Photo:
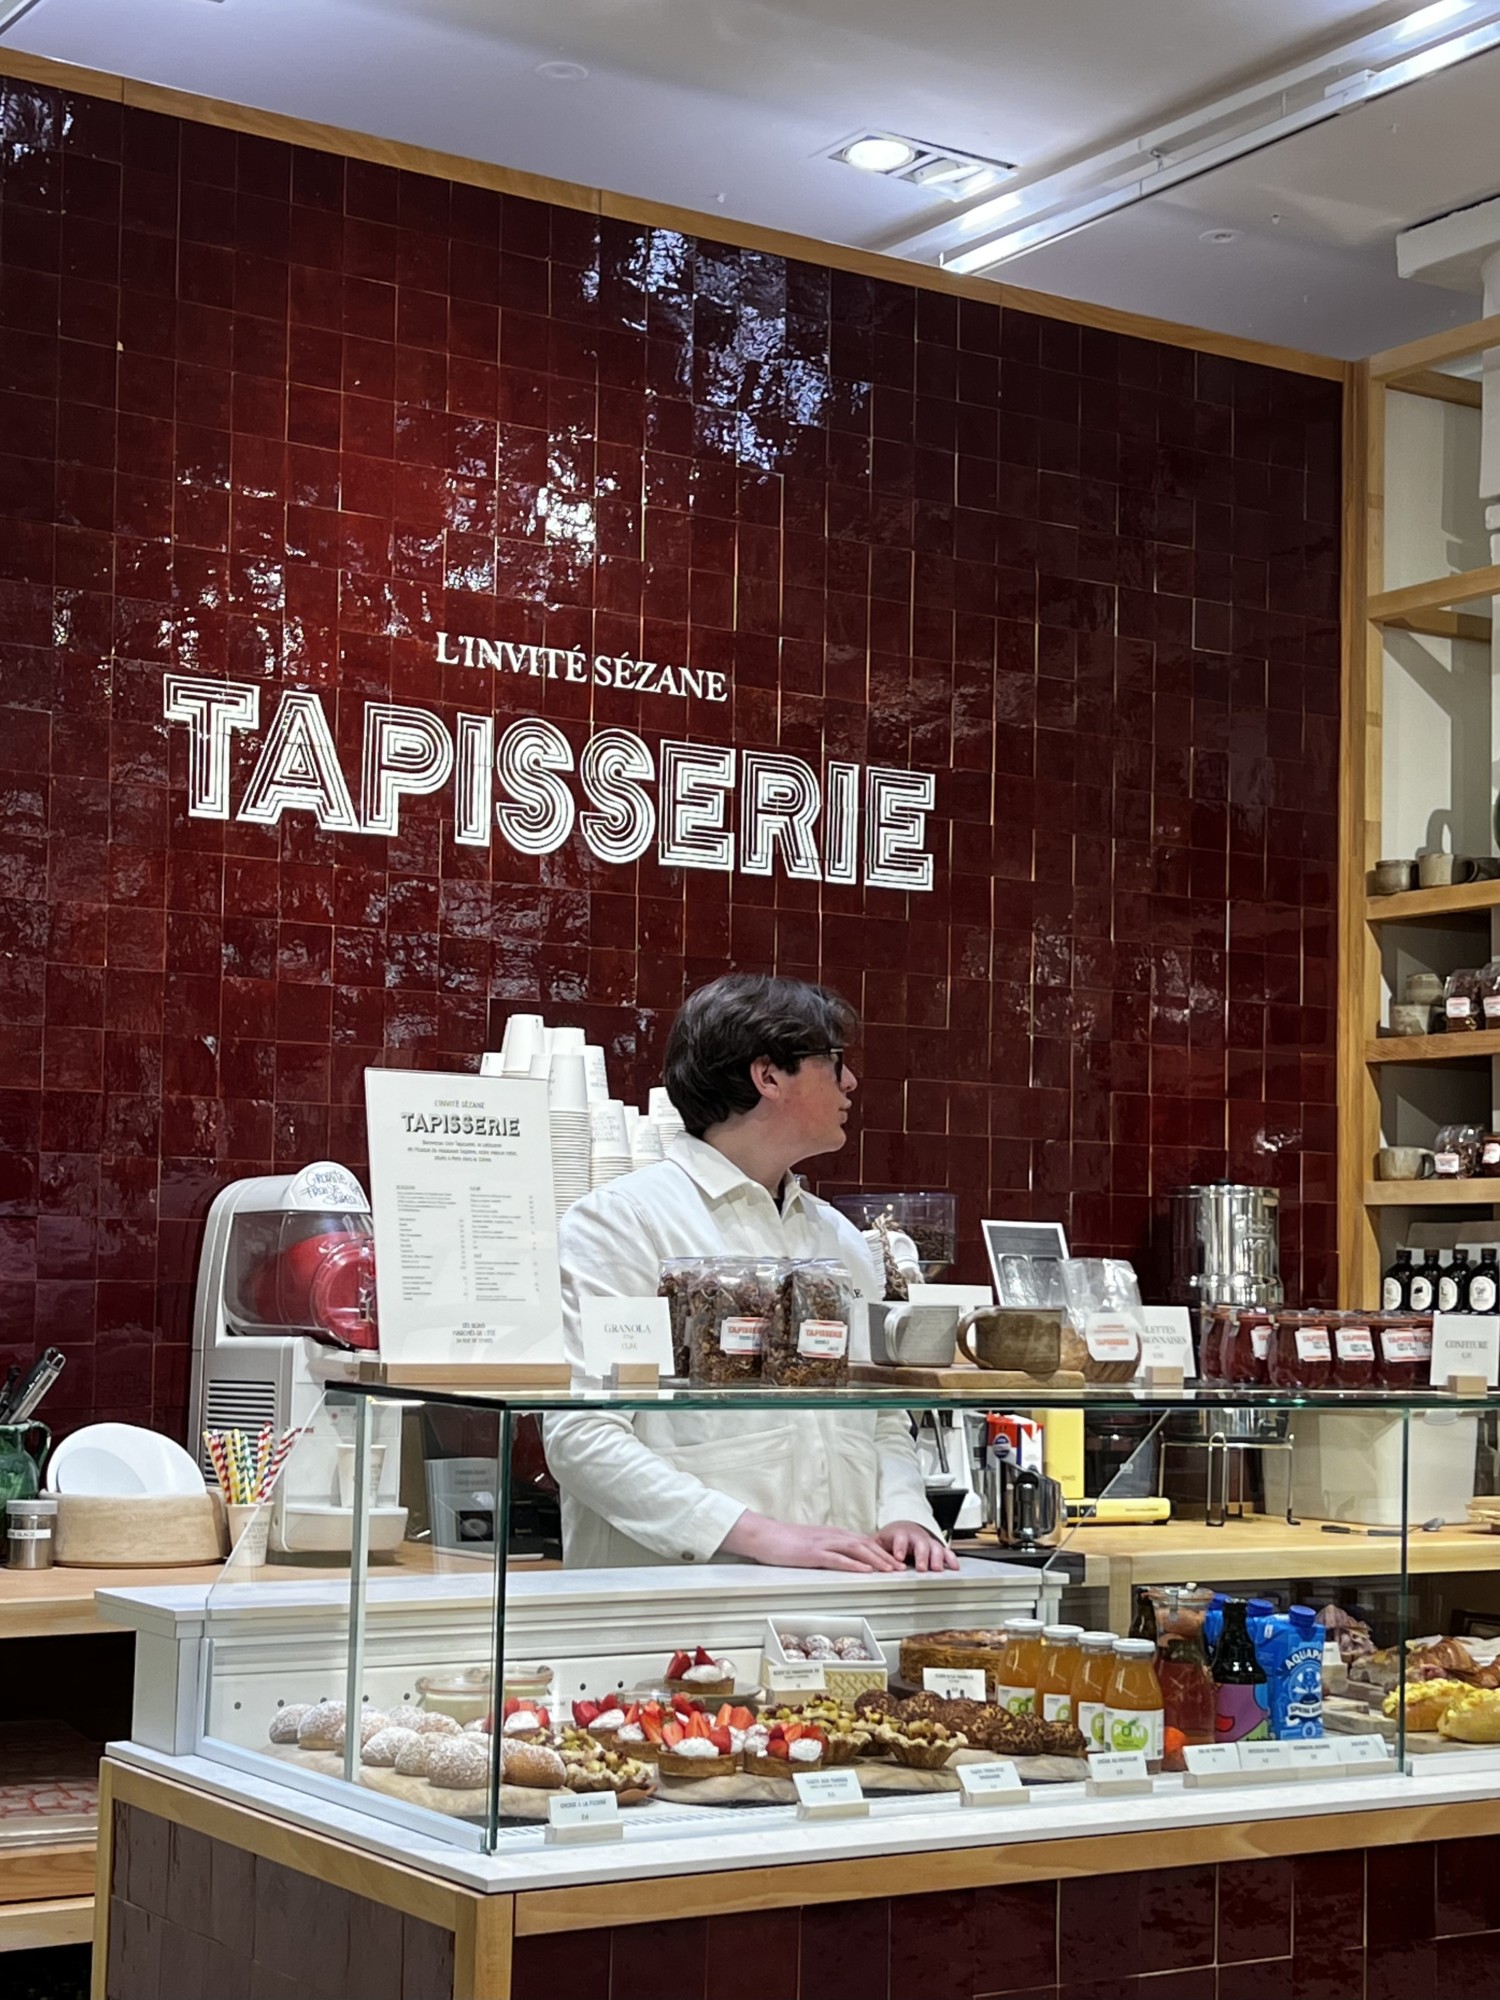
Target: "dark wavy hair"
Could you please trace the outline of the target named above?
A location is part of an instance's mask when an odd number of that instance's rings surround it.
[[[848,1047],[858,1032],[858,1016],[838,993],[817,984],[770,975],[730,974],[691,993],[672,1025],[665,1055],[665,1086],[689,1133],[697,1137],[734,1114],[751,1112],[761,1100],[749,1070],[756,1059],[767,1058],[787,1073],[795,1073],[803,1057],[826,1055],[835,1047]]]

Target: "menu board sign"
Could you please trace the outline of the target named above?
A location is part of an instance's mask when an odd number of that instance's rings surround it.
[[[540,1080],[370,1069],[365,1074],[381,1359],[388,1363],[428,1362],[555,1363],[564,1359],[547,1084]]]

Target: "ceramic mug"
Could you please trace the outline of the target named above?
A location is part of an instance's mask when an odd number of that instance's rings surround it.
[[[1060,1368],[1063,1313],[1058,1309],[994,1307],[981,1307],[965,1315],[958,1328],[959,1345],[969,1360],[981,1369],[1020,1372],[1038,1376],[1052,1375]]]
[[[1420,886],[1426,888],[1452,885],[1455,877],[1455,857],[1445,851],[1422,853],[1418,858],[1418,875]]]
[[[1431,1006],[1427,1004],[1392,1004],[1389,1014],[1389,1028],[1393,1036],[1425,1035],[1429,1032],[1431,1023]]]
[[[1403,987],[1402,999],[1405,1004],[1414,1007],[1429,1007],[1438,1005],[1444,1000],[1445,982],[1441,976],[1425,971],[1415,971],[1406,976]]]
[[[1372,891],[1378,895],[1388,895],[1408,890],[1412,887],[1413,864],[1410,860],[1385,859],[1377,862],[1372,872]]]
[[[1412,1181],[1432,1178],[1435,1173],[1434,1154],[1428,1149],[1412,1146],[1391,1146],[1378,1150],[1376,1161],[1377,1178],[1384,1181]]]
[[[884,1365],[948,1368],[955,1363],[959,1310],[955,1304],[896,1302],[885,1304],[882,1315],[871,1315],[871,1343],[873,1360]]]

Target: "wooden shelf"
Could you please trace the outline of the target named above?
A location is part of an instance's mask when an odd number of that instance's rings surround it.
[[[1375,624],[1391,623],[1431,609],[1450,608],[1481,598],[1492,598],[1500,593],[1500,565],[1492,564],[1372,594],[1366,600],[1366,616]]]
[[[1373,1039],[1367,1042],[1365,1060],[1373,1065],[1476,1059],[1500,1056],[1500,1030],[1482,1030],[1423,1036],[1395,1036]]]
[[[0,1905],[0,1953],[90,1942],[92,1936],[94,1899],[91,1894]]]
[[[1500,907],[1500,881],[1485,880],[1436,888],[1411,890],[1386,896],[1371,896],[1367,900],[1366,920],[1372,924],[1434,920],[1446,917],[1483,914]]]
[[[1367,1181],[1364,1193],[1365,1204],[1370,1207],[1480,1207],[1500,1205],[1500,1179],[1471,1177],[1457,1180]]]

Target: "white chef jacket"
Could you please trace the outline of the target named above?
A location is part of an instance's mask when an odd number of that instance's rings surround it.
[[[561,1489],[565,1561],[572,1567],[710,1561],[745,1508],[784,1521],[872,1532],[896,1520],[911,1520],[937,1533],[906,1416],[901,1411],[785,1410],[595,1412],[546,1418],[545,1454]],[[666,1161],[637,1170],[578,1201],[565,1213],[559,1232],[565,1335],[570,1360],[580,1368],[579,1297],[655,1295],[663,1258],[723,1255],[838,1259],[864,1299],[883,1295],[870,1252],[855,1226],[789,1175],[780,1210],[768,1191],[707,1142],[687,1136],[675,1140]]]

